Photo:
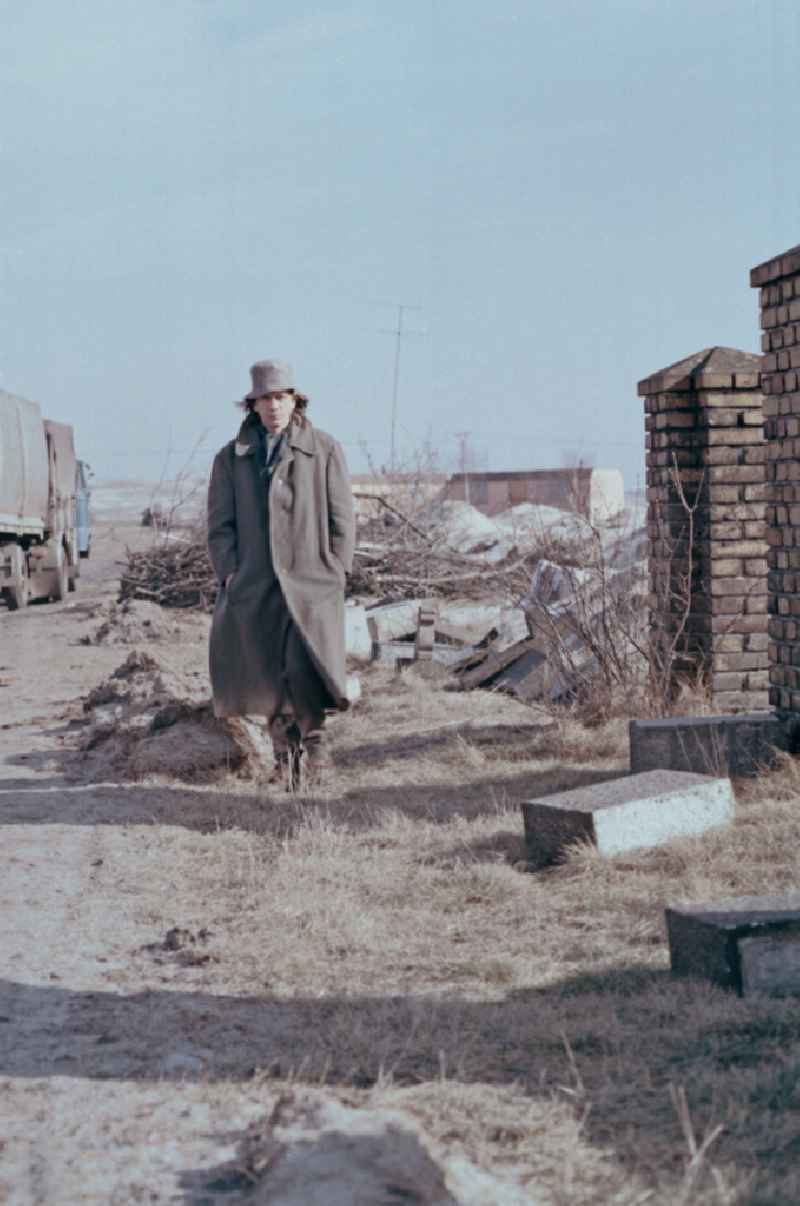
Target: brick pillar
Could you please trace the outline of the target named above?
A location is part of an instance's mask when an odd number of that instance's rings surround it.
[[[764,394],[765,435],[768,442],[767,503],[767,526],[769,571],[770,703],[782,711],[800,714],[800,245],[753,269],[750,276],[751,285],[760,289],[763,365],[762,389]]]
[[[700,669],[719,711],[757,710],[768,706],[767,547],[765,532],[765,446],[760,385],[761,357],[733,349],[716,347],[703,350],[640,381],[637,391],[645,400],[650,596],[653,626],[666,635],[676,632],[685,604],[690,609],[674,665],[674,678]],[[681,499],[681,491],[689,505],[698,504],[691,522]]]

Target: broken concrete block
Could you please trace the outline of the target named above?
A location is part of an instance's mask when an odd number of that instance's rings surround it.
[[[462,648],[475,645],[486,636],[486,631],[482,625],[471,628],[450,624],[438,619],[435,626],[435,637],[437,641],[458,648]]]
[[[380,664],[393,665],[399,662],[414,661],[414,642],[409,640],[386,640],[384,641],[375,641],[372,646],[373,652],[373,659]]]
[[[542,686],[543,676],[546,670],[546,659],[542,653],[534,649],[529,649],[524,652],[511,664],[501,671],[491,684],[494,688],[513,695],[525,703],[542,698],[544,691]]]
[[[415,641],[396,641],[376,642],[373,646],[373,660],[380,664],[393,665],[400,668],[417,660]],[[432,651],[432,660],[449,668],[461,658],[469,654],[469,650],[460,649],[445,645],[434,644]]]
[[[362,695],[361,682],[358,674],[348,674],[346,681],[346,697],[351,705],[359,701]]]
[[[487,639],[491,639],[493,649],[500,652],[529,636],[527,617],[523,608],[471,603],[439,603],[436,624],[436,637],[440,641],[456,645],[467,645],[478,644]]]
[[[440,602],[439,607],[439,618],[442,623],[457,628],[463,627],[472,633],[481,629],[481,636],[485,635],[492,627],[497,627],[501,620],[504,609],[501,605],[469,602]]]
[[[521,804],[529,862],[539,867],[558,861],[571,844],[582,840],[594,843],[601,855],[611,856],[633,850],[657,846],[685,837],[698,835],[733,820],[734,800],[730,780],[688,773],[657,770],[604,782]]]
[[[527,642],[522,642],[498,654],[492,650],[480,649],[475,651],[474,657],[463,658],[457,668],[458,674],[458,690],[470,690],[477,687],[491,687],[500,673],[528,652]]]
[[[585,588],[596,576],[592,570],[572,567],[568,568],[546,559],[542,559],[536,565],[531,577],[527,599],[537,601],[540,605],[547,606],[572,600],[576,592]]]
[[[679,770],[711,775],[754,776],[776,763],[775,751],[791,749],[793,737],[791,727],[772,712],[752,712],[743,714],[694,717],[675,717],[657,720],[631,721],[629,728],[631,773],[635,773],[658,769]]]
[[[546,655],[538,646],[535,638],[528,638],[498,651],[493,639],[470,651],[461,651],[461,656],[454,660],[453,670],[457,678],[454,689],[465,690],[484,688],[503,691],[528,704],[541,699],[555,701],[563,698],[575,690],[575,679],[548,663]],[[581,651],[573,656],[577,667],[583,657],[583,669],[588,669],[590,653]]]
[[[386,642],[406,638],[412,639],[417,631],[419,608],[426,601],[418,599],[414,600],[404,600],[396,603],[384,604],[369,608],[366,613],[368,626],[373,642]]]
[[[742,938],[738,943],[740,958],[743,996],[759,992],[776,995],[793,994],[800,995],[800,934],[783,933],[775,936],[769,935]]]
[[[520,608],[510,608],[505,610],[496,626],[497,635],[491,642],[491,648],[497,652],[503,652],[511,646],[528,639],[530,635],[526,613]]]
[[[671,968],[674,974],[700,977],[744,995],[755,993],[800,994],[800,892],[785,895],[751,896],[725,899],[715,902],[674,905],[665,910],[670,950]]]
[[[373,641],[368,624],[366,611],[364,606],[349,604],[345,608],[345,646],[347,655],[361,661],[370,661],[372,657],[372,649]]]

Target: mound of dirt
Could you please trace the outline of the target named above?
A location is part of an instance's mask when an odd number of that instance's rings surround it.
[[[388,1202],[424,1203],[428,1206],[536,1206],[542,1199],[482,1169],[462,1154],[450,1155],[405,1111],[386,1109],[359,1109],[315,1094],[287,1092],[278,1099],[270,1117],[252,1123],[239,1142],[236,1159],[211,1170],[184,1178],[183,1185],[197,1193],[196,1200],[210,1201],[219,1193],[236,1195],[232,1200],[250,1202],[254,1206],[373,1206]]]
[[[214,782],[233,772],[248,779],[271,764],[271,744],[257,725],[241,718],[221,719],[214,716],[211,702],[204,694],[208,681],[197,672],[191,675],[180,675],[148,653],[134,650],[109,678],[94,688],[83,702],[88,726],[81,742],[86,776],[93,781],[116,778],[137,780],[152,775],[182,782]]]
[[[146,600],[129,599],[110,607],[105,618],[94,633],[82,638],[82,643],[89,645],[137,645],[145,642],[169,640],[177,635],[179,629],[158,604]]]

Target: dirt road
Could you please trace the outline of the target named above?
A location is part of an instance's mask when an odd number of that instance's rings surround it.
[[[96,607],[113,600],[124,545],[148,539],[135,527],[105,526],[97,535],[76,592],[63,604],[35,605],[13,614],[0,607],[0,820],[2,827],[0,918],[0,1203],[118,1203],[192,1200],[192,1169],[211,1167],[232,1154],[232,1134],[270,1105],[267,1095],[231,1085],[219,1067],[209,1076],[213,1031],[224,1023],[227,999],[193,993],[203,970],[143,950],[176,925],[196,934],[207,911],[185,883],[175,885],[175,844],[187,843],[187,830],[181,826],[181,794],[130,787],[88,787],[75,781],[75,737],[80,698],[124,659],[125,650],[78,643],[97,626]],[[170,650],[173,657],[202,666],[206,653],[195,628],[191,640]],[[194,832],[190,838],[200,853],[213,838]]]

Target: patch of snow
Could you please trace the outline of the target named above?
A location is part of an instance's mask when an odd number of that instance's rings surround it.
[[[467,502],[459,500],[443,500],[433,504],[424,510],[423,517],[431,530],[432,536],[457,552],[470,553],[479,545],[486,543],[495,543],[500,535],[496,523]]]

